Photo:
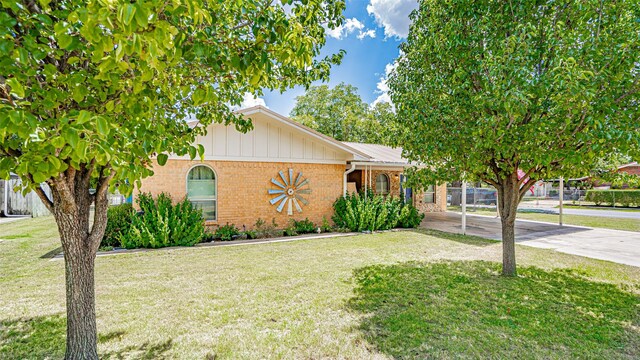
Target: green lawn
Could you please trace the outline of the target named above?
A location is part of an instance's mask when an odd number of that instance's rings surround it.
[[[96,273],[99,350],[102,358],[178,358],[182,359],[329,358],[369,359],[404,358],[608,358],[631,359],[640,357],[640,268],[626,266],[528,247],[517,246],[521,277],[511,279],[499,277],[501,243],[449,234],[405,231],[348,237],[243,246],[176,249],[98,257]],[[31,219],[0,225],[0,338],[0,359],[60,358],[64,351],[64,268],[62,260],[48,258],[59,247],[55,225],[51,219]]]
[[[640,208],[633,208],[615,207],[615,208],[611,206],[595,206],[595,204],[588,205],[588,204],[581,205],[563,204],[564,209],[565,208],[575,209],[594,210],[607,210],[612,211],[635,212],[640,212]],[[559,206],[555,206],[555,208],[559,208]]]
[[[563,214],[563,224],[599,228],[605,228],[617,230],[636,231],[640,231],[640,221],[636,219],[587,216],[579,215]],[[559,215],[555,214],[550,214],[527,212],[518,212],[517,217],[519,219],[531,220],[555,223],[557,224],[559,220]],[[474,211],[468,208],[468,214],[473,214],[495,216],[497,211],[478,208]],[[460,212],[460,207],[448,207],[449,211]]]

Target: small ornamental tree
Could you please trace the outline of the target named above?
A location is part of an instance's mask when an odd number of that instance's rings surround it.
[[[107,194],[109,188],[117,185],[125,193],[142,178],[152,174],[151,167],[154,157],[161,166],[167,161],[168,153],[195,157],[203,154],[203,148],[191,146],[196,136],[204,133],[207,124],[215,122],[233,125],[240,130],[251,129],[251,122],[235,114],[229,108],[239,104],[246,92],[259,95],[262,88],[284,90],[298,84],[307,86],[314,80],[327,80],[331,64],[339,63],[343,52],[323,58],[316,58],[325,42],[325,27],[334,28],[342,23],[343,1],[267,0],[213,1],[183,0],[113,1],[3,1],[0,5],[0,178],[6,178],[11,171],[21,178],[25,191],[34,190],[54,216],[58,226],[65,258],[67,305],[66,358],[97,359],[94,281],[94,259],[106,226]],[[191,129],[184,120],[196,117],[204,126]],[[43,183],[51,189],[51,198],[45,194]],[[90,207],[93,203],[96,211],[91,222]]]
[[[496,187],[499,195],[498,206],[502,223],[503,257],[503,275],[516,275],[514,232],[517,206],[532,183],[537,180],[584,175],[609,153],[637,151],[640,138],[640,2],[633,0],[611,2],[596,0],[505,1],[483,0],[446,1],[423,0],[411,16],[413,22],[406,42],[402,44],[397,68],[388,81],[392,100],[397,110],[398,124],[402,129],[397,139],[409,159],[424,165],[412,178],[417,183],[458,180],[466,176],[466,180],[482,180]],[[518,176],[519,169],[526,176]]]

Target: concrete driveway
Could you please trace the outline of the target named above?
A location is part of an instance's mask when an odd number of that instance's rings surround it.
[[[560,226],[556,224],[525,220],[516,220],[516,242],[523,245],[535,247],[553,249],[561,252],[620,263],[640,267],[640,232],[634,232],[573,226]],[[473,215],[467,215],[467,234],[497,240],[501,240],[501,228],[500,219],[491,216]],[[454,233],[461,233],[461,214],[452,212],[427,214],[422,224],[422,227]]]

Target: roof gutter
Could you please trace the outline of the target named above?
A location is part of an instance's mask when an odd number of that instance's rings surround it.
[[[358,166],[363,166],[384,167],[404,167],[402,168],[417,166],[415,165],[406,163],[388,162],[363,161],[351,161],[350,164]]]

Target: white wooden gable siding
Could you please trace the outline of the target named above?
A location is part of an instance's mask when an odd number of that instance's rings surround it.
[[[297,128],[262,113],[256,113],[249,116],[253,122],[254,129],[246,133],[242,133],[236,130],[234,126],[225,126],[221,124],[211,124],[208,129],[207,135],[198,137],[197,142],[205,147],[205,160],[248,161],[281,162],[344,164],[353,158],[353,154],[347,152],[323,140],[302,131]]]

